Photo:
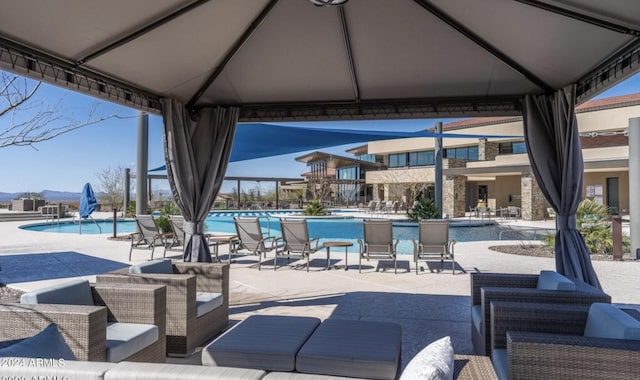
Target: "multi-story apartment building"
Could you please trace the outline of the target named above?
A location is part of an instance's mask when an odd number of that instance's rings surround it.
[[[296,158],[297,161],[305,163],[309,166],[310,170],[303,174],[307,184],[307,199],[319,199],[326,202],[345,205],[361,203],[372,198],[372,187],[365,184],[365,177],[368,172],[386,168],[382,156],[371,155],[366,153],[367,145],[348,150],[355,157],[348,157],[316,151]]]
[[[521,207],[522,219],[535,220],[543,219],[548,206],[532,173],[523,137],[517,138],[444,138],[443,143],[443,212],[451,216],[462,216],[480,201],[494,210],[511,206]],[[608,206],[613,213],[627,213],[629,206],[628,153],[627,127],[629,118],[640,117],[640,94],[635,94],[591,101],[577,107],[576,111],[583,152],[585,170],[583,196]],[[426,186],[427,190],[435,182],[434,156],[435,138],[413,138],[371,142],[367,143],[367,153],[384,157],[384,163],[388,165],[388,170],[366,172],[366,184],[372,186],[374,198],[384,200],[404,200],[415,191],[415,186]],[[522,118],[504,117],[500,118],[478,118],[452,122],[443,126],[443,132],[489,136],[494,135],[523,136]]]
[[[471,118],[443,125],[443,132],[482,136],[521,136],[510,138],[443,138],[443,212],[451,216],[462,216],[481,201],[493,210],[514,206],[519,207],[523,220],[543,220],[548,206],[532,173],[523,136],[523,123],[520,117]],[[310,166],[311,170],[306,176],[308,181],[314,182],[321,178],[333,179],[330,199],[343,203],[346,195],[350,202],[365,202],[370,199],[403,201],[408,206],[419,194],[432,195],[435,181],[435,139],[426,137],[377,141],[346,151],[356,156],[351,158],[316,152],[296,158]],[[582,198],[590,198],[609,207],[612,213],[627,214],[629,207],[628,142],[627,131],[629,118],[640,117],[640,93],[590,101],[577,107],[576,112],[581,139],[585,173]]]

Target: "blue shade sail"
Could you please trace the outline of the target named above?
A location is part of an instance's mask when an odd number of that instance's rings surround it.
[[[427,137],[458,138],[516,138],[520,136],[485,135],[430,132],[426,130],[414,132],[363,130],[339,129],[287,126],[268,124],[238,124],[233,141],[233,146],[229,161],[234,162],[267,157],[349,144],[373,141],[406,138]],[[149,171],[162,171],[167,169],[164,165]]]
[[[91,185],[90,183],[86,183],[83,188],[81,195],[80,202],[80,214],[81,218],[87,218],[96,210],[98,203]]]

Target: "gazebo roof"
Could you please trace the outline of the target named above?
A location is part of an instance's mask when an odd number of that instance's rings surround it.
[[[576,83],[579,104],[637,71],[640,66],[640,8],[634,0],[481,0],[351,0],[341,7],[318,7],[305,0],[206,0],[102,1],[70,0],[61,1],[13,1],[4,3],[0,15],[0,67],[155,113],[159,110],[159,97],[174,97],[191,106],[216,104],[241,106],[240,121],[363,119],[518,115],[523,94],[542,93]]]

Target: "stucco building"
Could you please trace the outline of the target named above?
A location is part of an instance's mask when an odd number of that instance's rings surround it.
[[[451,216],[462,216],[481,201],[493,210],[514,206],[521,208],[521,217],[526,220],[538,220],[546,217],[545,213],[548,206],[532,173],[523,137],[509,138],[444,138],[443,143],[443,212]],[[640,116],[640,93],[591,101],[583,104],[576,109],[585,168],[583,197],[593,199],[609,207],[612,213],[627,214],[629,207],[628,143],[627,131],[629,118]],[[381,157],[389,169],[366,172],[366,184],[373,187],[374,198],[384,200],[406,200],[417,186],[431,187],[435,180],[434,158],[435,138],[413,138],[371,142],[367,143],[367,153]],[[523,136],[523,125],[521,117],[468,119],[445,124],[442,132],[485,136],[496,135]]]

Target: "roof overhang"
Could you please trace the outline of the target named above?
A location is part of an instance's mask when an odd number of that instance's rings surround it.
[[[240,121],[334,120],[519,115],[523,95],[544,93],[575,83],[579,104],[640,70],[640,9],[634,1],[560,0],[520,0],[507,2],[498,0],[351,0],[339,7],[317,7],[305,0],[167,0],[126,2],[67,0],[63,4],[55,1],[16,1],[4,3],[0,18],[0,68],[151,112],[160,112],[159,98],[172,97],[194,108],[213,104],[240,106]]]

